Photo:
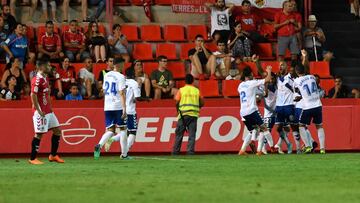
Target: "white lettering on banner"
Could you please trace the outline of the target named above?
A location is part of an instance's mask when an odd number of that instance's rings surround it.
[[[158,116],[157,118],[152,117],[150,118],[144,118],[144,117],[139,119],[138,128],[136,136],[136,142],[153,142],[155,141],[155,137],[146,137],[146,133],[152,133],[157,132],[157,127],[148,127],[148,123],[157,123],[159,120]]]
[[[160,134],[160,142],[169,142],[170,136],[175,134],[175,127],[173,127],[174,122],[178,119],[175,117],[165,117],[161,127],[148,127],[148,123],[158,123],[161,118],[155,117],[144,117],[139,119],[138,128],[136,138],[136,142],[153,142],[156,140],[156,136],[150,137],[146,137],[147,133],[153,133]],[[209,135],[212,139],[218,142],[229,142],[235,139],[239,134],[241,129],[241,125],[239,120],[235,117],[231,116],[221,116],[212,122],[209,129],[209,132],[205,132],[205,136]],[[199,139],[203,132],[203,127],[205,123],[212,121],[212,117],[199,117],[197,124],[197,129],[196,140],[200,140]],[[228,121],[231,125],[228,133],[224,135],[220,135],[220,130],[223,124],[227,123]],[[188,136],[184,136],[183,140],[184,142],[188,141]],[[161,132],[158,132],[158,129],[161,129]]]
[[[175,131],[176,127],[172,127],[174,122],[178,120],[177,119],[176,117],[168,117],[164,119],[164,121],[160,138],[160,142],[169,142],[170,138],[170,135],[175,133]]]
[[[70,145],[75,145],[79,144],[83,142],[88,138],[95,137],[96,131],[96,129],[92,128],[91,129],[91,124],[88,118],[83,116],[73,116],[64,123],[61,123],[60,126],[63,126],[64,129],[61,130],[62,137],[65,143],[69,144]]]
[[[239,134],[241,129],[241,125],[238,119],[232,116],[224,116],[217,118],[212,124],[210,130],[210,136],[215,140],[219,142],[229,142],[236,138]],[[220,135],[219,131],[222,125],[227,122],[229,122],[231,123],[231,127],[229,131],[226,135]]]

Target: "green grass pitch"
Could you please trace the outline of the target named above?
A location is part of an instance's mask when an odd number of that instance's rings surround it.
[[[259,157],[252,155],[242,157],[235,155],[220,155],[170,156],[135,156],[133,160],[120,160],[118,156],[106,156],[94,161],[92,157],[63,157],[67,163],[61,164],[47,162],[43,165],[34,166],[28,164],[26,159],[0,159],[0,203],[10,203],[15,202],[24,203],[28,202],[33,203],[82,202],[90,203],[141,202],[224,202],[291,202],[360,202],[360,154],[352,153],[344,154],[330,154],[322,155],[318,154],[304,155],[270,155]]]

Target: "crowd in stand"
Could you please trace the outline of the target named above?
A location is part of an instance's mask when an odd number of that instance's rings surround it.
[[[1,78],[0,89],[0,100],[27,99],[29,94],[29,83],[35,74],[35,70],[23,70],[29,67],[35,67],[36,61],[38,59],[51,61],[54,66],[52,76],[50,76],[51,94],[55,99],[77,100],[102,98],[102,86],[103,76],[116,65],[132,62],[132,66],[125,71],[133,71],[142,90],[143,96],[156,99],[173,97],[177,91],[172,73],[167,68],[167,56],[157,56],[158,68],[148,76],[144,71],[140,60],[132,61],[132,57],[128,50],[128,42],[125,35],[121,31],[121,25],[117,24],[113,25],[111,34],[107,36],[99,28],[98,19],[105,6],[105,0],[92,0],[89,4],[99,4],[95,15],[87,18],[87,1],[81,1],[83,10],[82,16],[84,22],[90,21],[84,30],[75,19],[68,22],[68,1],[64,1],[64,17],[63,21],[68,23],[68,30],[57,31],[53,23],[57,22],[54,12],[56,4],[49,0],[52,10],[52,21],[45,22],[45,32],[40,34],[37,40],[37,48],[30,51],[31,42],[27,38],[27,26],[17,22],[11,13],[14,13],[13,4],[3,6],[0,18],[0,56],[6,60],[6,68]],[[308,16],[308,24],[304,27],[302,15],[296,10],[296,4],[294,0],[284,1],[283,10],[274,16],[274,21],[260,18],[257,14],[251,10],[251,3],[247,0],[242,1],[241,13],[233,13],[234,5],[226,5],[224,0],[217,0],[215,4],[205,4],[210,9],[211,23],[211,36],[217,49],[214,53],[205,46],[204,36],[200,35],[195,36],[194,47],[188,51],[191,74],[199,80],[216,79],[239,79],[241,74],[240,63],[259,60],[253,48],[255,43],[277,41],[277,57],[279,61],[285,60],[285,53],[288,48],[291,54],[291,61],[296,63],[301,49],[306,49],[311,61],[330,61],[333,56],[331,52],[326,49],[326,40],[324,32],[317,25],[316,16],[312,15]],[[333,98],[348,97],[352,94],[359,98],[359,91],[355,89],[351,91],[343,85],[340,77],[335,77],[335,86],[329,93],[328,97]],[[99,73],[99,77],[95,78],[93,71],[93,63],[106,63],[106,68]],[[77,72],[71,63],[85,63],[84,67]],[[45,15],[47,7],[46,1],[41,1]],[[32,0],[33,5],[38,1]]]

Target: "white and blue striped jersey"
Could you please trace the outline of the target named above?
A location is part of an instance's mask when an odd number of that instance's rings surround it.
[[[302,97],[302,109],[306,110],[322,106],[322,104],[320,100],[320,96],[316,82],[315,76],[311,75],[307,75],[296,78],[294,82],[294,87],[299,93]]]
[[[283,106],[294,105],[294,100],[293,102],[294,97],[293,92],[293,85],[294,79],[292,78],[290,73],[286,74],[288,75],[282,76],[278,76],[277,79],[277,89],[276,102],[276,106]]]
[[[252,113],[258,110],[258,108],[256,102],[256,93],[258,89],[258,87],[265,84],[265,79],[260,79],[262,80],[250,80],[239,83],[238,90],[240,97],[240,101],[241,105],[240,112],[241,117],[243,117]]]
[[[121,104],[121,98],[119,92],[120,91],[125,89],[125,76],[118,72],[115,71],[111,71],[104,75],[103,89],[104,91],[104,111],[109,111],[122,110],[123,108]]]

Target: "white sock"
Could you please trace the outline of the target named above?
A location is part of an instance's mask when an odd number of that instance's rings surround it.
[[[244,141],[241,148],[241,151],[246,151],[247,146],[250,144],[251,140],[251,134],[253,133],[250,132],[245,136]]]
[[[251,141],[256,141],[257,139],[257,133],[258,133],[256,129],[253,129],[251,132]]]
[[[322,127],[317,130],[318,132],[318,136],[320,144],[320,149],[325,149],[325,133],[323,128]]]
[[[291,142],[289,140],[288,137],[289,132],[284,131],[284,140],[287,145]]]
[[[280,136],[276,145],[277,146],[280,148],[281,148],[282,142],[283,140]]]
[[[122,156],[126,157],[127,155],[128,150],[127,141],[127,135],[126,130],[121,130],[123,131],[120,131],[118,135],[120,135],[120,144]]]
[[[311,134],[308,128],[306,128],[306,132],[309,140],[311,143],[311,145],[314,141],[314,139],[313,139]]]
[[[300,137],[299,132],[295,131],[293,131],[293,134],[296,147],[296,150],[300,150],[301,146],[300,141]]]
[[[120,133],[116,135],[111,138],[112,140],[116,142],[120,141],[121,134]]]
[[[109,138],[113,136],[114,133],[110,131],[106,131],[103,135],[98,144],[100,144],[100,148],[106,143]]]
[[[307,147],[311,146],[309,142],[308,137],[306,133],[305,127],[299,127],[300,136],[306,147]]]
[[[265,139],[264,134],[265,133],[261,132],[259,134],[258,141],[257,152],[261,152],[262,149],[264,145],[264,137]]]
[[[266,131],[264,134],[265,137],[269,146],[272,147],[274,146],[272,136],[269,131]]]
[[[130,151],[130,149],[135,141],[135,135],[133,134],[129,134],[127,140],[128,147],[128,151]]]

